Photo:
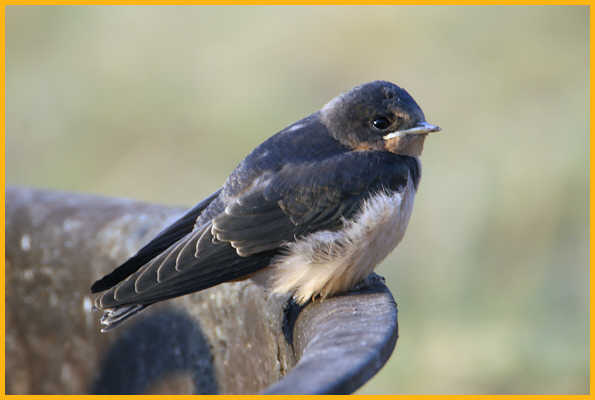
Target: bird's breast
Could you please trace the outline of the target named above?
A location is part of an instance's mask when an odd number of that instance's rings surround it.
[[[411,215],[415,193],[413,181],[410,176],[407,185],[402,192],[379,192],[364,201],[360,210],[351,220],[345,220],[342,228],[337,231],[318,231],[287,245],[286,253],[274,259],[272,266],[274,270],[272,284],[273,291],[278,293],[293,292],[295,300],[299,303],[304,303],[311,298],[323,298],[349,289],[370,274],[373,270],[397,245],[403,237]]]

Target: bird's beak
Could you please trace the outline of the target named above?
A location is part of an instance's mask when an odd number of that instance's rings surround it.
[[[438,132],[442,129],[435,125],[430,124],[424,121],[419,123],[415,126],[409,129],[396,131],[383,136],[383,140],[389,140],[400,136],[412,134],[426,134],[434,132]]]

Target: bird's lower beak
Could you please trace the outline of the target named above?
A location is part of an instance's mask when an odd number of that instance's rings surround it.
[[[426,134],[434,132],[438,132],[442,129],[435,125],[430,124],[424,121],[419,123],[415,126],[409,129],[396,131],[383,136],[383,140],[389,140],[400,136],[414,134]]]

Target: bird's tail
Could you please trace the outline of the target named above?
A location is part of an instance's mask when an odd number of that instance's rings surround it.
[[[104,313],[100,320],[100,324],[102,325],[101,332],[106,332],[118,326],[123,322],[148,306],[150,304],[138,304],[136,305],[119,306],[111,308],[108,308],[101,310]]]

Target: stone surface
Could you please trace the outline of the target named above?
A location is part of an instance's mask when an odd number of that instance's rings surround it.
[[[379,279],[372,279],[356,291],[299,309],[287,306],[287,297],[270,296],[250,281],[227,283],[196,293],[153,305],[117,329],[103,334],[99,333],[98,313],[93,311],[89,285],[123,261],[162,229],[181,215],[184,209],[145,204],[129,200],[10,187],[6,189],[6,387],[8,394],[152,393],[159,394],[210,393],[350,393],[367,381],[386,361],[394,349],[397,336],[397,309],[389,291]]]

